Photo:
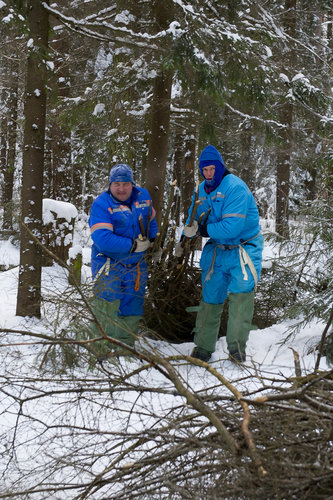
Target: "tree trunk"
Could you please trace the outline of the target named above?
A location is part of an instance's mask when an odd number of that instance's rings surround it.
[[[164,195],[164,188],[166,172],[170,119],[171,92],[173,79],[172,73],[161,69],[159,73],[155,78],[153,86],[153,95],[151,109],[151,115],[150,136],[147,163],[147,174],[146,187],[150,192],[155,210],[157,222],[161,223]],[[153,2],[156,31],[160,31],[169,27],[169,23],[173,13],[172,4],[169,0],[164,2]]]
[[[196,142],[195,137],[192,133],[186,137],[185,144],[185,164],[182,187],[183,201],[184,214],[185,218],[184,222],[185,222],[191,203],[194,187],[194,178],[195,162]]]
[[[42,251],[30,233],[41,241],[42,237],[42,207],[43,185],[43,172],[45,129],[46,101],[46,70],[45,59],[47,55],[48,35],[48,15],[42,4],[42,0],[28,0],[28,22],[33,45],[28,56],[24,111],[25,123],[24,132],[23,166],[22,189],[22,218],[19,278],[16,315],[24,316],[35,316],[40,317],[41,289],[41,263]]]
[[[4,210],[3,228],[10,230],[12,229],[12,216],[13,208],[12,204],[14,180],[15,161],[16,155],[17,131],[17,119],[18,97],[18,65],[16,61],[12,59],[11,63],[10,80],[10,93],[8,109],[9,118],[8,123],[8,149],[6,165],[4,172],[3,202]]]
[[[162,215],[164,195],[164,189],[168,148],[170,113],[171,92],[172,82],[172,77],[163,73],[155,78],[154,85],[153,98],[151,112],[152,116],[151,127],[151,133],[148,156],[147,165],[148,174],[147,178],[146,187],[150,193],[156,213],[157,221],[160,224]]]
[[[7,119],[5,115],[1,117],[0,130],[1,132],[0,137],[0,173],[4,178],[7,167],[7,155],[8,149],[7,138],[8,134]],[[5,189],[3,185],[2,188],[1,195],[2,199],[2,203],[4,210],[6,210],[5,203]],[[3,98],[2,97],[2,102],[5,102]],[[1,94],[4,95],[5,91]]]
[[[58,200],[69,202],[72,202],[72,185],[71,152],[70,133],[62,126],[53,121],[53,123],[50,130],[51,138],[51,159],[52,183],[51,198]]]
[[[293,106],[289,99],[285,98],[285,102],[281,105],[280,120],[285,126],[280,133],[281,139],[281,143],[279,147],[277,162],[276,179],[276,232],[281,236],[285,238],[289,238],[289,199],[290,177],[290,168],[292,148],[292,134],[293,112]],[[290,37],[295,37],[296,21],[296,6],[297,0],[285,0],[285,31]],[[287,40],[287,49],[283,55],[284,65],[288,72],[293,69],[295,56],[294,50],[291,46],[292,41]]]
[[[327,27],[327,47],[328,47],[327,51],[328,57],[330,63],[331,71],[333,68],[333,60],[332,56],[333,50],[333,24],[332,17],[331,17]],[[333,191],[333,171],[332,162],[327,162],[326,176],[327,180],[326,182],[327,194],[332,193]],[[332,351],[333,349],[333,339],[332,341]]]
[[[174,154],[173,171],[173,179],[177,181],[177,189],[175,193],[175,201],[172,212],[172,218],[174,218],[176,225],[179,226],[180,224],[180,219],[181,207],[180,202],[181,202],[179,194],[182,184],[183,170],[184,148],[184,138],[179,127],[176,129],[175,140],[175,150]]]
[[[70,95],[70,89],[69,85],[70,81],[68,64],[64,59],[64,54],[68,54],[67,39],[62,31],[58,31],[55,38],[50,45],[52,51],[55,55],[54,59],[55,63],[54,74],[52,81],[52,87],[57,97],[56,114],[51,114],[51,121],[49,133],[50,139],[50,153],[52,180],[51,198],[68,202],[72,202],[72,179],[71,156],[71,141],[70,132],[66,126],[61,121],[62,104]]]
[[[254,191],[255,187],[256,170],[256,166],[254,163],[253,142],[252,126],[250,125],[242,130],[240,139],[241,143],[240,166],[240,176],[247,185],[252,192]]]

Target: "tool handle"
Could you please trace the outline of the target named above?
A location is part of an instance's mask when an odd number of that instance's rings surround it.
[[[144,229],[143,217],[141,213],[140,214],[138,219],[139,223],[140,231],[139,239],[143,241],[144,240],[146,240],[145,227]]]

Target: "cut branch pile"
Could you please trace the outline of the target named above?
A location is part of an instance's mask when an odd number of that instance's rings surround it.
[[[147,325],[151,333],[159,337],[176,342],[182,342],[193,338],[192,332],[195,322],[195,314],[187,312],[186,308],[199,306],[201,297],[200,268],[195,265],[194,258],[199,239],[198,235],[191,240],[184,238],[182,244],[184,252],[182,257],[175,256],[174,252],[176,241],[175,235],[177,226],[170,227],[171,213],[176,185],[175,181],[171,187],[166,210],[161,225],[161,229],[156,238],[148,258],[149,273],[148,292],[145,303],[145,317]],[[158,249],[162,249],[160,260],[154,263],[154,256]],[[193,218],[196,211],[193,211]]]

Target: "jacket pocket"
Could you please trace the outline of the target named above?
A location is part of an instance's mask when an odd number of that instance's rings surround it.
[[[210,216],[211,222],[218,222],[222,220],[222,215],[224,203],[224,200],[220,198],[216,198],[211,201],[212,210]]]
[[[119,212],[115,214],[114,214],[112,218],[113,228],[114,233],[120,236],[127,236],[131,238],[132,236],[132,218],[130,214],[129,213],[127,214],[123,212]]]

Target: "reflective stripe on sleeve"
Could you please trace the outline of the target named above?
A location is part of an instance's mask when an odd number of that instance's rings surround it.
[[[231,214],[226,214],[222,215],[222,219],[225,218],[232,217],[236,217],[245,219],[246,217],[246,215],[237,213],[229,213]]]
[[[113,224],[109,223],[95,223],[91,228],[91,234],[97,230],[100,229],[106,229],[112,231],[113,231]]]

